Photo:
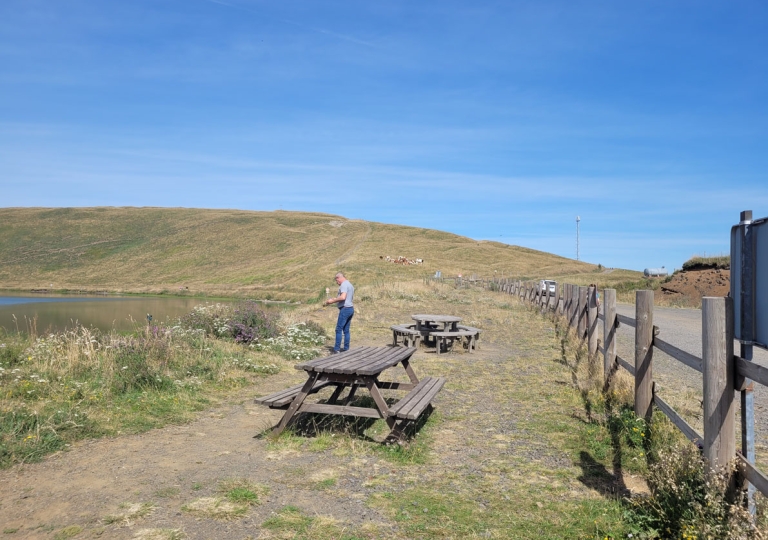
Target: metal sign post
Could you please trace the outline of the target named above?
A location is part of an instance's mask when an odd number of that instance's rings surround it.
[[[740,342],[740,355],[744,360],[753,361],[753,345],[768,349],[768,218],[752,220],[752,211],[743,211],[740,216],[740,223],[731,229],[731,296],[734,301],[734,335]],[[742,453],[751,464],[755,461],[754,410],[753,382],[746,378],[736,383],[741,395]],[[754,501],[755,487],[747,482],[749,510],[754,516],[756,511]]]

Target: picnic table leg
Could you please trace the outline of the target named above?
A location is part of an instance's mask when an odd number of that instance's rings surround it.
[[[343,403],[344,406],[348,405],[353,399],[355,395],[357,389],[359,385],[357,384],[352,384],[348,395],[345,399]]]
[[[443,342],[443,338],[439,336],[435,336],[436,351],[437,355],[441,355],[441,346]]]
[[[366,387],[369,391],[379,411],[391,430],[395,428],[397,421],[397,419],[389,415],[389,409],[387,404],[379,390],[375,379],[370,379],[366,381]]]
[[[402,442],[405,438],[405,429],[404,429],[407,424],[408,420],[400,420],[399,422],[395,422],[393,426],[391,426],[391,431],[385,439],[385,444],[394,443],[398,443]]]
[[[335,404],[337,400],[343,391],[346,385],[342,384],[338,384],[336,388],[333,393],[329,399],[327,403],[330,404]]]
[[[402,363],[405,370],[410,379],[411,383],[415,385],[419,383],[419,380],[412,367],[411,367],[409,359],[405,359]]]
[[[293,400],[291,404],[284,414],[280,422],[274,429],[272,433],[276,436],[281,433],[292,419],[298,409],[309,394],[315,383],[319,377],[321,373],[311,373],[308,379],[300,391]]]

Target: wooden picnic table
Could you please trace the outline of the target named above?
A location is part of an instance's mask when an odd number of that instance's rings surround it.
[[[401,438],[405,423],[416,419],[429,406],[432,399],[445,383],[445,378],[429,377],[419,380],[410,364],[410,359],[417,349],[413,347],[361,347],[296,365],[296,369],[305,370],[308,377],[305,383],[265,397],[256,399],[256,403],[267,405],[271,408],[287,409],[280,421],[273,431],[275,435],[280,434],[298,414],[302,412],[346,415],[385,419],[391,430],[390,437]],[[401,364],[410,379],[409,383],[380,381],[381,372]],[[349,406],[359,387],[366,387],[374,402],[375,408]],[[306,397],[329,385],[335,385],[336,389],[326,403],[305,403]],[[379,389],[410,390],[408,394],[390,408],[382,395]],[[349,387],[348,395],[340,401],[341,393]]]
[[[434,330],[437,324],[443,324],[443,331],[456,331],[458,323],[462,320],[460,317],[449,315],[425,314],[416,314],[411,316],[412,319],[417,322],[417,330],[421,331],[423,330],[427,331]]]

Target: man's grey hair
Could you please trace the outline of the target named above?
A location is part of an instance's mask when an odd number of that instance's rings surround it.
[[[335,278],[341,277],[345,277],[343,273],[342,272],[338,272],[335,276]]]

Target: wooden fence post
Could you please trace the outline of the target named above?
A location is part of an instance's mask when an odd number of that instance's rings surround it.
[[[610,376],[614,368],[617,347],[616,342],[616,290],[612,289],[604,289],[604,322],[603,331],[604,345],[604,380],[605,388],[607,389]]]
[[[652,413],[653,387],[652,367],[653,349],[653,290],[637,290],[636,295],[635,361],[635,396],[634,411],[637,416],[650,420]]]
[[[596,295],[597,293],[596,287],[589,287],[587,293],[587,323],[588,349],[590,361],[592,361],[597,352],[598,329],[597,324],[598,319],[597,316],[598,312]]]
[[[586,337],[587,321],[586,313],[587,307],[587,299],[588,287],[578,286],[578,301],[577,324],[577,330],[579,339],[582,340]]]
[[[702,340],[704,408],[704,455],[712,469],[722,469],[735,457],[735,424],[733,342],[734,337],[733,322],[733,298],[705,297],[702,300]]]
[[[553,310],[556,314],[560,312],[560,287],[558,283],[555,288],[554,305]]]
[[[554,295],[550,290],[549,284],[547,284],[546,295],[546,302],[544,306],[545,310],[548,311],[551,309],[551,305]]]
[[[569,314],[570,326],[575,329],[576,329],[578,323],[577,319],[578,303],[578,287],[572,284],[570,286],[570,305]]]

